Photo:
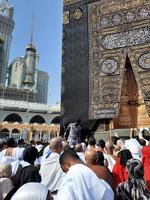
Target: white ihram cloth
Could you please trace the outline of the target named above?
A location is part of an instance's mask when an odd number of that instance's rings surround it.
[[[131,154],[132,154],[133,158],[138,159],[140,159],[141,153],[141,146],[137,140],[133,138],[130,139],[125,141],[125,147],[130,150]]]
[[[24,147],[20,148],[21,147],[15,147],[17,148],[13,148],[12,156],[6,156],[7,152],[7,151],[5,148],[4,150],[0,152],[0,162],[3,163],[10,163],[12,166],[12,175],[15,175],[19,165],[21,159],[22,161],[23,157],[23,152],[25,148]]]
[[[19,160],[17,159],[22,160],[23,158],[23,152],[25,148],[24,147],[20,148],[21,147],[15,147],[17,148],[13,148],[12,156],[9,157],[11,157],[15,160]],[[2,159],[6,156],[7,152],[7,149],[4,149],[4,150],[0,152],[0,162],[1,160]]]
[[[69,168],[69,170],[63,180],[60,188],[57,195],[57,200],[113,200],[114,198],[114,194],[112,190],[108,184],[103,180],[98,178],[95,173],[91,170],[85,165],[81,164],[75,164]]]
[[[111,173],[112,171],[114,166],[116,162],[116,161],[111,155],[107,154],[103,154],[105,159],[108,161],[108,168],[110,171]]]
[[[0,154],[0,163],[1,161],[1,160],[4,156],[5,158],[6,153],[6,149],[5,149],[1,151]]]
[[[50,155],[51,151],[52,152],[49,147],[49,145],[47,145],[44,150],[43,153],[43,154],[40,158],[39,156],[39,161],[41,165],[45,160],[46,160],[48,155]]]
[[[51,151],[49,147],[49,145],[48,145],[44,148],[43,155],[50,153]]]
[[[11,199],[12,200],[46,200],[48,193],[48,188],[45,186],[39,183],[36,183],[32,182],[34,183],[29,183],[25,184],[18,189],[16,193],[15,193]]]
[[[85,155],[85,153],[83,152],[77,152],[77,154],[82,162],[86,164]]]
[[[50,190],[52,192],[59,189],[62,179],[64,175],[64,173],[61,168],[59,163],[59,159],[60,155],[57,153],[52,152],[48,158],[41,164],[40,175],[41,173],[41,179],[42,179],[41,183],[47,186]]]
[[[43,146],[41,143],[40,145],[36,145],[35,147],[38,151],[39,152],[42,150]]]
[[[25,149],[24,147],[17,147],[13,148],[13,154],[12,155],[13,159],[18,160],[16,159],[23,160],[23,153]]]

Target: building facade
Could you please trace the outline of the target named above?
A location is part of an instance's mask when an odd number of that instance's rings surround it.
[[[39,60],[39,55],[36,51],[35,47],[31,44],[29,44],[26,49],[26,52],[25,56],[19,57],[17,58],[10,64],[9,69],[8,88],[12,88],[13,92],[15,90],[19,92],[20,90],[20,95],[17,97],[22,96],[24,101],[28,101],[42,103],[46,104],[47,103],[48,85],[49,76],[48,76],[47,72],[42,71],[37,69]],[[23,98],[22,93],[26,93],[26,94]],[[31,95],[34,98],[30,98]],[[14,100],[19,100],[19,98],[17,99]],[[9,99],[13,99],[13,96],[12,98]]]
[[[47,142],[53,137],[59,135],[59,125],[52,124],[59,121],[60,110],[59,105],[54,106],[50,105],[47,105],[48,79],[49,79],[48,74],[45,72],[37,69],[39,61],[39,56],[37,53],[36,49],[33,45],[33,33],[32,33],[30,42],[26,48],[26,51],[24,56],[16,58],[10,65],[8,69],[8,59],[13,28],[14,28],[13,15],[13,8],[9,4],[7,0],[0,0],[0,138],[6,139],[9,137],[14,137],[17,141],[19,138],[23,138],[27,141],[34,139],[35,141],[40,140]],[[7,84],[6,83],[6,78],[8,79]]]
[[[20,101],[33,102],[37,102],[37,93],[33,91],[29,91],[24,89],[20,89],[13,87],[2,87],[1,85],[0,90],[0,99],[4,99],[5,101],[5,99],[9,100]]]
[[[0,99],[0,138],[6,139],[8,137],[13,137],[17,140],[21,138],[23,138],[27,141],[34,139],[35,141],[40,140],[47,142],[53,137],[59,135],[60,128],[59,125],[58,120],[60,113],[60,106],[58,105],[48,105],[36,103],[20,101],[14,100]]]
[[[48,85],[49,77],[47,73],[48,72],[40,71],[42,70],[37,70],[37,88],[36,86],[37,90],[37,102],[41,103],[41,102],[45,104],[47,103],[48,93]]]
[[[11,99],[17,100],[22,99],[20,100],[35,102],[43,103],[47,103],[48,83],[48,75],[47,73],[37,69],[38,64],[39,60],[39,56],[37,53],[35,48],[32,43],[33,35],[31,36],[31,40],[28,46],[27,46],[25,55],[21,57],[15,58],[8,68],[8,63],[10,47],[12,38],[12,32],[14,28],[13,13],[13,8],[7,0],[0,0],[0,94],[1,98]],[[16,95],[15,93],[16,90]]]
[[[150,78],[150,31],[149,27],[150,13],[150,2],[146,0],[113,0],[106,0],[102,1],[98,0],[64,0],[63,40],[62,75],[62,93],[61,97],[62,101],[61,112],[64,123],[80,118],[83,122],[91,120],[100,120],[101,123],[106,123],[113,128],[129,128],[145,126],[150,126]]]
[[[51,124],[53,119],[60,114],[60,106],[58,105],[48,105],[37,103],[28,102],[20,101],[8,100],[4,99],[0,99],[0,123],[7,121],[7,122],[30,123],[37,123],[42,124],[46,123],[47,124]]]
[[[14,28],[13,13],[13,8],[9,3],[7,0],[1,0],[0,3],[0,41],[3,41],[0,43],[2,43],[0,51],[0,85],[5,85],[6,81],[7,73],[8,64],[9,54],[12,37],[12,32]]]
[[[35,86],[36,78],[36,66],[37,60],[36,62],[37,56],[35,47],[31,44],[29,44],[26,49],[26,53],[25,56],[24,56],[17,58],[10,64],[9,69],[9,73],[8,86],[10,87],[14,87],[20,89],[24,89],[30,91],[36,91],[36,84]]]

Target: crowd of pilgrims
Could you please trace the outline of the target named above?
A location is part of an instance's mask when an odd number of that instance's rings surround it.
[[[70,145],[70,141],[60,137],[54,137],[49,144],[38,141],[36,144],[33,140],[27,145],[22,138],[16,144],[13,138],[9,138],[7,142],[1,141],[0,144],[0,200],[6,200],[10,199],[15,200],[49,200],[53,199],[60,200],[111,200],[115,199],[120,200],[146,200],[150,199],[150,145],[148,141],[141,137],[136,136],[126,140],[121,139],[117,137],[112,141],[99,140],[97,145],[94,137],[86,138],[85,142],[74,144],[74,146]]]

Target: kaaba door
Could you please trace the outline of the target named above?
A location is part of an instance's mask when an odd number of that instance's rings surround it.
[[[123,79],[123,83],[121,92],[120,111],[118,116],[117,119],[114,120],[114,128],[128,128],[145,127],[149,127],[150,123],[150,119],[147,112],[144,102],[144,101],[134,75],[130,61],[128,57],[127,57],[126,61],[124,74]]]
[[[105,0],[103,1],[95,1],[88,5],[88,12],[89,54],[89,119],[110,119],[110,127],[119,128],[150,127],[150,31],[149,27],[150,17],[150,1],[142,0]]]

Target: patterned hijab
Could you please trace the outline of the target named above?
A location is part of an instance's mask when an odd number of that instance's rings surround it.
[[[129,161],[128,159],[126,166],[128,174],[129,179],[135,178],[133,179],[139,179],[143,178],[144,173],[143,170],[143,166],[141,162],[139,161],[141,160],[134,159],[130,159]]]
[[[117,195],[118,197],[122,197],[122,200],[149,200],[150,198],[150,191],[148,190],[144,180],[143,177],[144,174],[143,169],[142,163],[139,160],[135,159],[131,159],[129,160],[128,160],[126,165],[128,176],[128,181],[127,181],[124,183],[119,184],[118,188],[117,189]]]

